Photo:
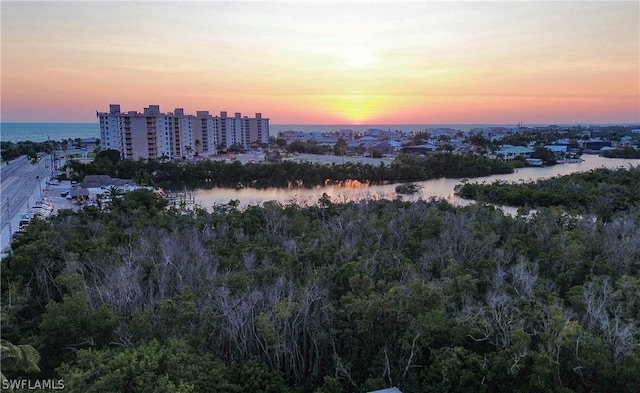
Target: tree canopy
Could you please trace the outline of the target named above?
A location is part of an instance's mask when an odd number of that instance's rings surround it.
[[[315,207],[270,202],[240,210],[234,202],[208,210],[178,211],[143,195],[125,194],[119,204],[108,213],[91,207],[77,211],[63,210],[46,220],[35,220],[13,244],[14,252],[3,260],[1,297],[3,339],[21,345],[32,345],[41,356],[39,378],[63,378],[69,391],[362,392],[396,385],[404,392],[545,392],[634,391],[640,384],[640,350],[637,317],[640,313],[640,209],[636,204],[622,205],[606,217],[573,214],[561,206],[541,207],[531,215],[506,216],[501,210],[481,203],[459,208],[438,200],[412,202],[377,200],[337,203],[325,195]],[[591,173],[601,180],[623,176],[638,189],[637,170],[626,173]],[[598,187],[598,181],[574,182],[582,187]],[[34,377],[14,370],[10,377]]]
[[[460,178],[512,173],[516,163],[508,163],[477,156],[466,156],[447,153],[440,153],[424,157],[408,154],[402,154],[389,165],[374,165],[350,162],[334,165],[325,165],[306,162],[281,161],[277,162],[241,164],[237,161],[230,163],[206,160],[191,163],[187,162],[161,162],[154,160],[124,160],[115,164],[106,160],[95,160],[89,163],[70,161],[68,165],[73,171],[72,179],[81,180],[84,176],[98,174],[121,178],[133,179],[142,184],[170,188],[174,186],[181,189],[185,187],[199,188],[222,187],[253,187],[257,188],[302,186],[307,187],[343,182],[347,180],[357,180],[364,183],[380,184],[392,182],[411,182],[444,177],[451,178]]]
[[[640,181],[640,165],[626,169],[625,168],[615,169],[599,168],[587,172],[577,173],[570,176],[561,176],[534,182],[518,183],[509,183],[501,181],[497,181],[490,184],[482,183],[467,183],[458,188],[456,193],[463,198],[474,199],[492,203],[512,206],[533,208],[555,206],[561,206],[571,211],[587,214],[594,214],[603,219],[610,219],[614,213],[638,206],[639,201],[638,188]]]

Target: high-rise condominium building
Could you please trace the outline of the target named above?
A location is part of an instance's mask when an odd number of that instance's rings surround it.
[[[120,151],[123,158],[165,159],[203,157],[215,155],[220,147],[227,149],[236,144],[247,148],[253,142],[267,143],[269,139],[269,119],[263,118],[259,112],[253,119],[236,112],[234,117],[228,117],[226,112],[221,112],[219,116],[211,116],[208,111],[197,111],[196,115],[185,115],[183,108],[176,108],[174,112],[161,113],[158,105],[149,105],[141,114],[136,111],[121,112],[119,104],[111,104],[109,112],[96,112],[99,120],[101,145],[103,149],[112,149]]]

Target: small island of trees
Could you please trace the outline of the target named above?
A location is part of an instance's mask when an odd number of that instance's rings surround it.
[[[626,148],[607,150],[602,152],[601,154],[603,157],[612,158],[639,159],[640,159],[640,150],[632,147],[624,147]]]
[[[599,168],[586,172],[552,178],[534,182],[516,183],[497,181],[490,184],[467,182],[456,189],[456,194],[461,197],[496,204],[531,208],[555,206],[560,206],[574,212],[590,214],[595,214],[602,218],[610,218],[614,213],[636,206],[640,197],[638,193],[640,181],[640,165],[626,169],[622,168],[618,169]]]
[[[410,195],[419,192],[422,187],[422,186],[419,185],[415,183],[404,183],[397,186],[396,185],[395,191],[399,194],[403,194]]]
[[[409,182],[420,181],[443,177],[452,178],[463,178],[512,173],[521,163],[505,162],[478,156],[466,156],[447,153],[439,153],[424,157],[408,154],[399,155],[390,165],[374,165],[350,162],[333,165],[314,164],[307,162],[280,161],[265,163],[249,163],[244,165],[237,161],[231,163],[207,160],[195,162],[164,162],[153,160],[120,160],[109,155],[97,156],[93,162],[85,163],[70,161],[68,165],[73,171],[72,180],[81,180],[87,175],[108,175],[113,177],[134,179],[140,184],[171,188],[173,186],[177,188],[246,187],[264,188],[271,187],[287,188],[293,185],[308,187],[343,182],[347,180],[357,180],[364,183],[377,184]]]

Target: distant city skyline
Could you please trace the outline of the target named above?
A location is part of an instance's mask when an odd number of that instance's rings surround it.
[[[2,64],[1,117],[3,122],[96,122],[96,112],[116,102],[127,108],[140,108],[152,102],[166,108],[182,107],[191,114],[201,110],[253,113],[260,112],[275,124],[518,124],[612,124],[640,122],[640,2],[552,2],[360,1],[344,3],[335,1],[183,2],[61,2],[1,1]]]

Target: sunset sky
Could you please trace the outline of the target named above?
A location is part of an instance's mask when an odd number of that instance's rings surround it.
[[[639,1],[615,2],[462,2],[320,1],[204,2],[125,2],[103,1],[79,2],[13,2],[1,1],[1,121],[95,122],[95,111],[107,111],[110,103],[120,103],[123,110],[141,110],[150,104],[158,104],[165,113],[182,106],[190,115],[199,110],[238,112],[248,115],[260,112],[274,124],[399,124],[488,123],[492,124],[629,123],[640,122],[640,10]]]

